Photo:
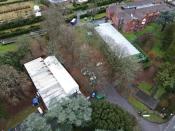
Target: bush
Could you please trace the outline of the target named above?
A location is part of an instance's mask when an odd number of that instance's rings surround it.
[[[143,68],[146,69],[148,68],[152,65],[150,61],[146,62],[143,63]]]
[[[97,6],[102,6],[114,3],[116,3],[116,0],[101,0],[97,2]]]
[[[80,5],[75,5],[73,9],[74,11],[81,10],[85,10],[89,7],[88,6],[87,4],[82,4]]]
[[[18,46],[17,51],[13,52],[9,52],[2,54],[0,54],[0,65],[8,65],[12,66],[16,69],[18,70],[22,70],[23,68],[23,64],[22,66],[21,61],[24,57],[29,51],[29,47],[30,39],[29,41],[28,37],[21,37],[17,40]],[[6,46],[5,44],[4,46]]]

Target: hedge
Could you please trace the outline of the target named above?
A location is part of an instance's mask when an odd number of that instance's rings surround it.
[[[88,5],[86,4],[82,4],[80,5],[75,5],[73,9],[75,11],[80,10],[84,10],[88,9]]]
[[[0,24],[0,31],[4,30],[18,27],[32,24],[39,22],[40,22],[45,19],[41,16],[42,17],[36,17],[35,16],[25,19],[19,19],[12,21],[8,23],[6,23]]]
[[[87,12],[87,13],[80,16],[81,19],[86,17],[90,17],[91,16],[91,12]],[[99,8],[101,9],[97,11],[97,15],[98,14],[106,12],[106,9],[104,8]]]
[[[97,6],[109,5],[108,4],[116,3],[117,2],[117,0],[101,0],[97,2]],[[119,0],[118,0],[119,1]]]
[[[29,28],[25,29],[16,29],[15,31],[9,32],[1,32],[0,35],[0,39],[9,38],[7,37],[12,37],[23,34],[30,33],[31,31],[35,31],[40,29],[40,26],[30,26]]]
[[[0,0],[0,2],[4,2],[8,0]]]
[[[10,4],[21,3],[27,1],[33,1],[31,0],[23,0],[21,1],[15,1],[3,3],[0,3],[0,6],[9,5]]]

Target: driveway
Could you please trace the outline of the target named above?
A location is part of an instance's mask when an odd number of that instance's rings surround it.
[[[151,122],[148,121],[139,116],[136,111],[132,106],[132,105],[128,103],[128,101],[119,94],[114,88],[114,87],[107,86],[109,87],[104,89],[103,88],[103,93],[105,93],[107,97],[107,100],[112,103],[117,105],[123,109],[127,111],[131,114],[136,118],[139,125],[141,129],[141,131],[175,131],[175,117],[174,117],[168,122],[163,124],[159,124]]]

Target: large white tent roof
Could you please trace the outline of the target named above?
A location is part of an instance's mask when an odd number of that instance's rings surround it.
[[[56,58],[55,56],[50,56],[45,59],[41,58],[41,57],[29,62],[25,64],[24,65],[35,86],[43,100],[45,104],[48,109],[52,106],[50,103],[54,104],[53,102],[55,98],[55,100],[59,100],[63,97],[69,96],[76,92],[80,93],[79,88],[79,86],[71,76]]]
[[[122,52],[123,57],[125,57],[135,55],[140,53],[124,36],[119,32],[109,23],[102,23],[104,24],[99,24],[99,26],[95,27],[95,29],[105,42],[108,44],[111,49],[115,51],[117,49],[115,48],[120,48],[120,49]]]

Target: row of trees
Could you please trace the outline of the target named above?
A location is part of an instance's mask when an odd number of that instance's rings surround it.
[[[80,95],[77,96],[70,99],[64,99],[60,102],[57,102],[54,108],[50,109],[43,117],[34,114],[32,115],[26,120],[24,122],[21,126],[21,130],[25,129],[27,131],[43,131],[41,130],[49,131],[53,130],[66,131],[70,131],[74,129],[78,128],[82,130],[86,128],[86,127],[91,128],[90,130],[100,129],[111,130],[117,130],[121,129],[124,131],[132,131],[135,123],[133,117],[128,114],[128,113],[123,111],[118,107],[106,101],[96,101],[96,100],[91,102],[87,100],[87,99]]]

